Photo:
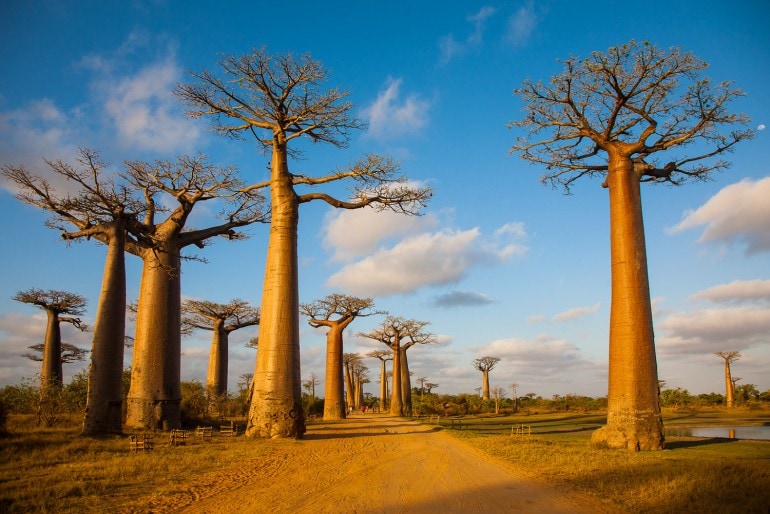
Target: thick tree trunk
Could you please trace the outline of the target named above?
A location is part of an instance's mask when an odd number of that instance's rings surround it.
[[[42,364],[40,378],[40,390],[43,392],[50,387],[60,388],[63,383],[63,372],[61,356],[61,333],[60,322],[58,312],[51,309],[45,309],[47,316],[47,326],[44,344]]]
[[[380,412],[385,412],[387,408],[387,398],[388,394],[387,377],[386,361],[382,359],[380,382],[380,398],[379,402]]]
[[[734,384],[731,377],[731,373],[730,364],[729,360],[725,359],[725,373],[726,395],[726,403],[727,407],[734,407]]]
[[[350,408],[355,408],[355,403],[354,386],[351,367],[349,363],[344,364],[345,385],[345,389],[346,405]]]
[[[128,398],[126,425],[133,428],[156,429],[166,430],[181,427],[181,388],[180,379],[181,335],[180,331],[181,315],[180,264],[179,249],[168,242],[165,249],[153,251],[149,250],[142,256],[144,262],[139,297],[130,388]]]
[[[490,400],[489,375],[489,370],[482,370],[483,375],[482,394],[482,400]]]
[[[331,326],[327,334],[326,357],[325,390],[324,410],[323,421],[346,419],[346,414],[343,381],[343,340],[341,327],[336,326]]]
[[[293,189],[287,164],[285,146],[277,146],[273,151],[270,188],[272,212],[263,289],[258,351],[258,355],[254,377],[254,395],[250,409],[247,436],[270,438],[300,437],[306,432],[302,406],[299,340],[298,264],[297,257],[298,199]]]
[[[411,379],[408,363],[408,359],[406,351],[407,349],[402,347],[400,350],[401,356],[401,373],[400,371],[401,379],[401,393],[403,406],[402,410],[404,415],[411,416],[412,410],[412,402]]]
[[[395,343],[391,348],[393,352],[392,388],[391,392],[390,411],[392,415],[400,416],[404,415],[403,409],[402,390],[401,359],[402,355],[399,344]]]
[[[608,414],[607,425],[593,433],[592,442],[597,445],[613,448],[626,448],[633,451],[644,450],[658,450],[664,448],[663,424],[660,410],[659,393],[642,211],[639,176],[635,173],[631,160],[610,155],[608,183],[610,200],[611,260],[612,297],[610,318]]]
[[[228,356],[228,332],[224,329],[224,320],[216,320],[213,327],[213,334],[207,373],[206,386],[208,394],[213,394],[220,397],[227,392]]]
[[[87,397],[83,428],[83,435],[95,435],[109,433],[120,433],[122,428],[122,383],[125,335],[126,292],[125,251],[125,233],[121,224],[116,224],[110,234],[98,307],[97,312],[92,345]]]

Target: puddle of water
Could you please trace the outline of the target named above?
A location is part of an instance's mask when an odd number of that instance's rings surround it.
[[[738,426],[734,427],[724,426],[718,426],[716,427],[671,428],[665,429],[666,435],[678,437],[712,437],[736,439],[745,439],[770,440],[770,426]]]

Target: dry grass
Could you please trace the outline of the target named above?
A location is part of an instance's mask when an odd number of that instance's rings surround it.
[[[528,437],[511,436],[488,428],[501,426],[501,419],[475,420],[464,429],[449,431],[473,446],[503,460],[517,472],[556,484],[562,487],[596,497],[613,510],[635,513],[651,512],[660,513],[704,512],[737,513],[767,513],[770,502],[770,441],[740,441],[721,439],[669,438],[665,451],[633,453],[624,451],[600,450],[589,448],[590,430],[584,430],[601,422],[601,416],[567,416],[550,415],[529,418],[523,421],[532,426],[534,433]],[[706,412],[702,417],[693,412],[674,413],[670,425],[703,425],[734,422],[740,418],[735,414],[722,415],[718,412]],[[753,420],[760,419],[770,422],[770,413],[749,413]]]
[[[167,434],[157,433],[155,451],[143,453],[131,453],[126,435],[95,439],[79,437],[79,426],[73,422],[64,427],[50,428],[35,428],[31,420],[13,416],[9,424],[9,430],[14,436],[0,439],[0,512],[9,513],[51,512],[62,513],[138,511],[149,496],[165,496],[175,494],[181,484],[195,481],[210,473],[235,473],[243,463],[260,457],[268,447],[259,440],[246,440],[242,437],[234,438],[214,437],[211,441],[189,440],[185,446],[170,447]]]

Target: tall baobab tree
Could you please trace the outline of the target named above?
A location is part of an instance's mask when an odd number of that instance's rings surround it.
[[[354,409],[359,406],[358,401],[355,378],[357,368],[362,365],[362,356],[358,353],[344,353],[343,358],[346,404],[349,409]]]
[[[402,370],[402,360],[407,350],[416,344],[428,344],[437,342],[435,335],[424,331],[425,327],[430,323],[389,315],[378,328],[366,333],[359,333],[360,336],[378,341],[388,346],[393,351],[393,366],[390,410],[391,414],[399,416],[405,415],[405,407],[402,394],[403,381]]]
[[[343,332],[358,316],[367,316],[378,313],[371,311],[374,304],[371,298],[360,298],[353,296],[341,294],[332,294],[313,302],[300,305],[301,313],[309,318],[308,322],[313,328],[327,327],[325,390],[324,413],[323,420],[333,420],[344,419],[346,415],[343,381]]]
[[[540,181],[568,190],[581,177],[600,176],[609,192],[612,292],[609,337],[608,423],[592,435],[593,444],[636,451],[664,448],[663,422],[661,417],[641,197],[641,182],[678,185],[690,179],[701,180],[729,164],[711,158],[732,150],[735,144],[755,136],[745,115],[729,113],[728,104],[743,93],[728,83],[714,84],[702,75],[707,63],[677,48],[660,49],[652,44],[632,42],[581,59],[572,56],[564,62],[564,71],[546,83],[527,80],[516,92],[524,103],[525,117],[509,126],[527,129],[527,135],[518,138],[512,149],[527,160],[547,168]],[[671,155],[681,149],[681,155]]]
[[[126,178],[133,189],[143,193],[147,207],[144,217],[131,232],[136,232],[136,241],[127,241],[127,251],[142,258],[143,265],[137,311],[133,361],[125,425],[136,428],[176,428],[181,424],[181,382],[180,378],[181,354],[181,276],[182,250],[193,245],[203,249],[212,237],[221,236],[236,240],[244,237],[234,229],[266,219],[262,207],[262,198],[255,193],[241,193],[243,186],[234,167],[213,166],[202,154],[194,157],[182,156],[173,161],[158,161],[151,163],[135,161],[127,163]],[[185,229],[194,208],[205,202],[224,205],[220,223],[199,229]],[[170,202],[173,207],[163,207]]]
[[[187,300],[182,305],[182,323],[183,329],[199,329],[213,332],[207,372],[206,387],[207,393],[219,397],[227,393],[227,381],[229,358],[229,335],[236,330],[259,324],[259,310],[251,305],[246,300],[234,299],[225,304],[202,300]]]
[[[386,362],[393,359],[393,352],[390,350],[374,350],[366,354],[367,357],[376,358],[381,361],[380,384],[379,404],[380,412],[387,410],[388,388],[388,375]]]
[[[86,330],[85,326],[78,317],[83,314],[87,301],[84,297],[75,293],[57,290],[43,290],[35,288],[19,292],[13,296],[13,300],[37,306],[47,314],[47,325],[43,349],[42,366],[40,376],[40,388],[42,394],[49,388],[60,388],[63,383],[62,357],[61,322],[69,323],[80,330]]]
[[[716,355],[724,359],[725,367],[724,373],[725,377],[725,381],[726,393],[725,397],[727,407],[734,407],[735,390],[735,384],[734,380],[731,376],[731,363],[737,361],[741,356],[740,352],[736,351],[724,351],[720,352],[715,352]]]
[[[354,393],[355,403],[354,407],[357,409],[364,405],[364,384],[369,383],[368,372],[369,368],[363,364],[363,360],[359,360],[353,367]]]
[[[482,372],[483,379],[482,380],[482,400],[490,400],[489,373],[501,360],[501,357],[485,356],[473,360],[472,363],[474,368]]]
[[[101,289],[93,332],[86,405],[83,428],[83,435],[95,435],[107,433],[120,433],[122,428],[122,383],[124,352],[126,297],[125,256],[128,225],[145,210],[145,206],[133,196],[125,184],[117,183],[116,179],[95,150],[80,148],[72,165],[61,161],[45,161],[53,174],[63,178],[73,191],[68,194],[58,194],[47,180],[19,166],[4,166],[1,173],[19,188],[17,199],[52,213],[46,225],[61,232],[63,238],[68,241],[94,239],[107,247]]]
[[[188,114],[193,117],[210,116],[215,133],[238,138],[251,135],[270,157],[270,175],[268,181],[250,186],[256,189],[269,186],[272,215],[264,276],[258,353],[254,382],[255,400],[251,406],[246,435],[262,437],[301,437],[305,430],[301,404],[297,239],[300,205],[314,201],[322,201],[335,208],[356,209],[368,206],[414,215],[430,198],[430,188],[411,187],[393,160],[381,156],[369,155],[348,167],[313,176],[290,173],[289,159],[300,154],[296,140],[303,139],[345,148],[351,131],[362,128],[364,124],[351,115],[353,107],[346,99],[348,93],[337,88],[325,89],[328,72],[308,55],[299,57],[290,54],[271,56],[263,49],[256,49],[241,56],[224,57],[219,63],[223,78],[206,71],[191,74],[196,83],[179,85],[175,94],[189,107]],[[352,191],[349,199],[339,198],[313,188],[339,181],[350,183]]]
[[[62,342],[61,345],[61,354],[60,359],[62,364],[70,363],[84,360],[88,350],[78,347],[70,343]],[[31,360],[38,362],[42,362],[45,349],[45,344],[43,343],[29,346],[28,348],[42,355],[30,354],[24,354],[23,356]]]

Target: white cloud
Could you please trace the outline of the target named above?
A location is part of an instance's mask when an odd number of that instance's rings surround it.
[[[117,130],[120,142],[123,146],[167,153],[192,150],[200,134],[196,125],[184,117],[180,104],[173,96],[172,90],[181,79],[181,69],[171,57],[164,60],[152,63],[132,75],[106,77],[98,82],[95,89],[103,98],[105,111]]]
[[[718,285],[695,293],[688,298],[691,300],[707,300],[713,302],[738,302],[759,300],[766,301],[770,301],[770,280],[757,280],[736,280],[727,284]]]
[[[465,306],[478,306],[487,305],[494,302],[488,296],[482,293],[465,291],[451,291],[436,298],[434,305],[437,307],[445,307],[447,308]]]
[[[551,318],[551,321],[558,322],[572,321],[581,318],[598,311],[602,303],[600,303],[590,306],[579,307],[567,310],[556,315]]]
[[[467,15],[466,20],[472,25],[472,31],[463,41],[459,41],[451,34],[443,36],[439,39],[438,43],[440,54],[440,64],[446,64],[457,56],[465,53],[469,48],[479,46],[482,42],[487,20],[495,13],[495,9],[488,6],[483,6],[478,12]]]
[[[429,105],[427,101],[423,100],[416,94],[411,94],[402,99],[400,90],[403,80],[399,79],[387,78],[385,89],[379,93],[376,100],[362,111],[362,115],[368,119],[368,128],[367,135],[377,138],[390,139],[406,135],[419,133],[428,121],[428,113]]]
[[[758,306],[742,306],[707,309],[692,313],[686,313],[671,315],[656,326],[667,334],[658,340],[658,346],[663,354],[696,354],[711,353],[728,349],[743,349],[753,346],[768,343],[767,335],[770,331],[770,307]]]
[[[447,230],[432,234],[421,234],[407,238],[390,249],[381,249],[372,255],[344,267],[328,279],[327,285],[354,295],[375,296],[408,293],[426,286],[451,284],[463,278],[471,267],[481,264],[495,264],[503,261],[514,255],[524,253],[525,248],[515,245],[499,246],[484,241],[479,230],[475,228],[464,231],[451,231]]]
[[[534,4],[531,0],[519,8],[507,21],[507,29],[504,40],[512,44],[518,46],[524,44],[531,36],[538,21],[534,8]]]
[[[415,234],[423,231],[432,229],[438,225],[438,218],[434,215],[430,214],[423,216],[409,216],[390,211],[383,211],[379,212],[373,209],[360,209],[356,210],[334,209],[326,216],[325,227],[324,246],[332,251],[332,260],[337,261],[348,261],[357,257],[374,252],[381,243],[393,237]]]
[[[682,221],[668,231],[676,233],[705,225],[703,233],[699,239],[700,243],[719,242],[727,244],[746,244],[746,254],[753,254],[770,250],[770,182],[770,176],[756,181],[748,179],[725,187],[707,201],[704,205],[693,211],[686,212]]]

